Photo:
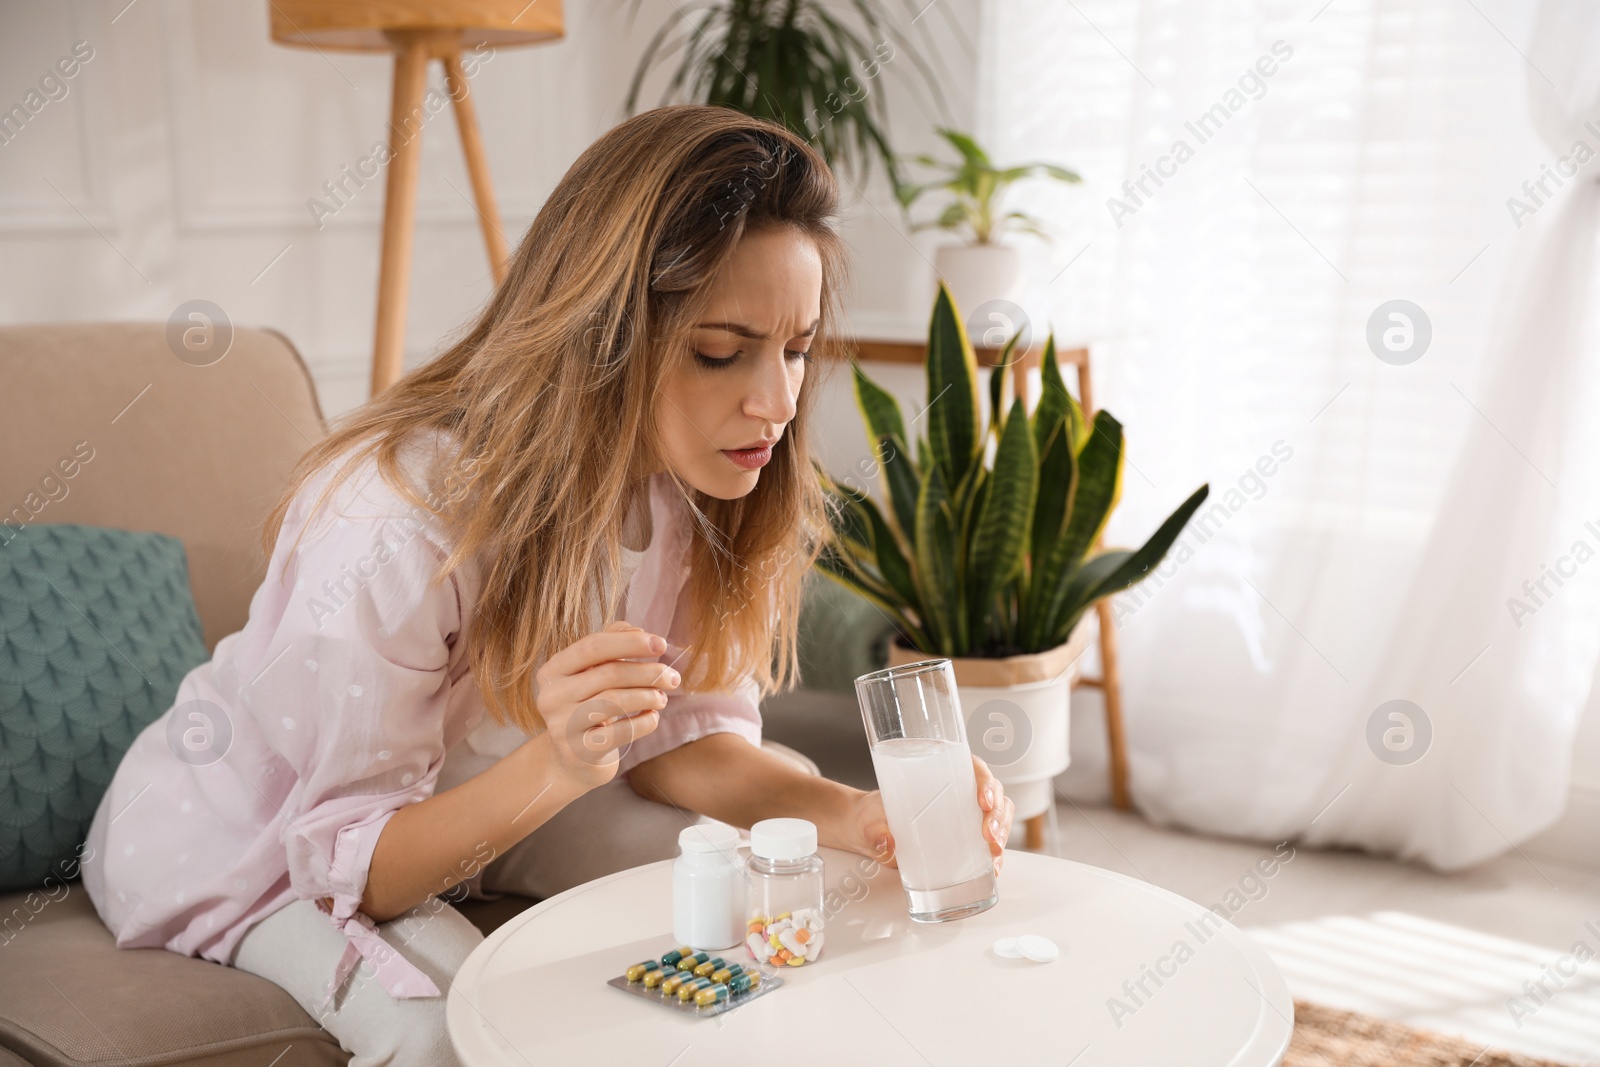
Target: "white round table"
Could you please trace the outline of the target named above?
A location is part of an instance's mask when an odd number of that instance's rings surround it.
[[[1199,905],[1144,882],[1087,865],[1021,851],[1008,852],[995,907],[964,920],[926,926],[909,920],[897,872],[851,854],[824,848],[830,906],[826,949],[816,963],[782,970],[785,984],[733,1011],[708,1018],[681,1017],[604,984],[631,964],[674,948],[671,930],[671,860],[642,866],[587,883],[533,906],[494,932],[465,962],[448,994],[448,1024],[454,1046],[466,1067],[524,1067],[554,1063],[716,1064],[742,1062],[899,1065],[1052,1064],[1076,1067],[1274,1067],[1289,1047],[1293,1002],[1278,970],[1255,942]],[[991,946],[998,937],[1043,934],[1062,950],[1051,964],[997,957]]]

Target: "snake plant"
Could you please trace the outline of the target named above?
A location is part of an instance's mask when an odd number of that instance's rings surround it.
[[[926,365],[929,406],[915,421],[926,421],[913,457],[908,427],[894,398],[853,365],[855,394],[888,491],[886,513],[867,492],[817,472],[828,495],[832,535],[818,562],[824,573],[885,611],[907,644],[928,655],[993,658],[1045,651],[1064,643],[1086,611],[1098,600],[1139,583],[1160,562],[1209,493],[1205,484],[1188,497],[1138,550],[1095,548],[1120,495],[1123,464],[1123,427],[1105,410],[1088,419],[1064,385],[1052,335],[1044,349],[1041,398],[1030,415],[1020,397],[1002,411],[1003,369],[993,371],[988,385],[989,427],[981,431],[978,378],[973,348],[947,289],[941,284],[931,319]],[[1012,365],[1013,336],[999,364]]]

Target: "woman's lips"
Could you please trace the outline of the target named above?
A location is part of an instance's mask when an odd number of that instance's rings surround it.
[[[740,467],[747,470],[756,470],[767,464],[771,460],[772,445],[756,448],[729,450],[723,450],[723,454]]]

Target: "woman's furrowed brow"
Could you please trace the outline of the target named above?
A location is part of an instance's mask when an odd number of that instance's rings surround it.
[[[734,322],[706,322],[697,324],[696,329],[717,330],[727,332],[745,338],[755,340],[768,340],[767,336],[756,329],[746,324]],[[816,319],[796,336],[810,336],[816,332],[820,324],[820,319]]]

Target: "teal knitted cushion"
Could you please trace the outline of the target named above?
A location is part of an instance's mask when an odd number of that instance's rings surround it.
[[[76,854],[120,759],[141,730],[170,707],[185,673],[209,658],[188,582],[183,544],[167,535],[74,525],[35,525],[17,530],[0,526],[0,891],[38,887],[53,870],[58,877],[76,874]]]

